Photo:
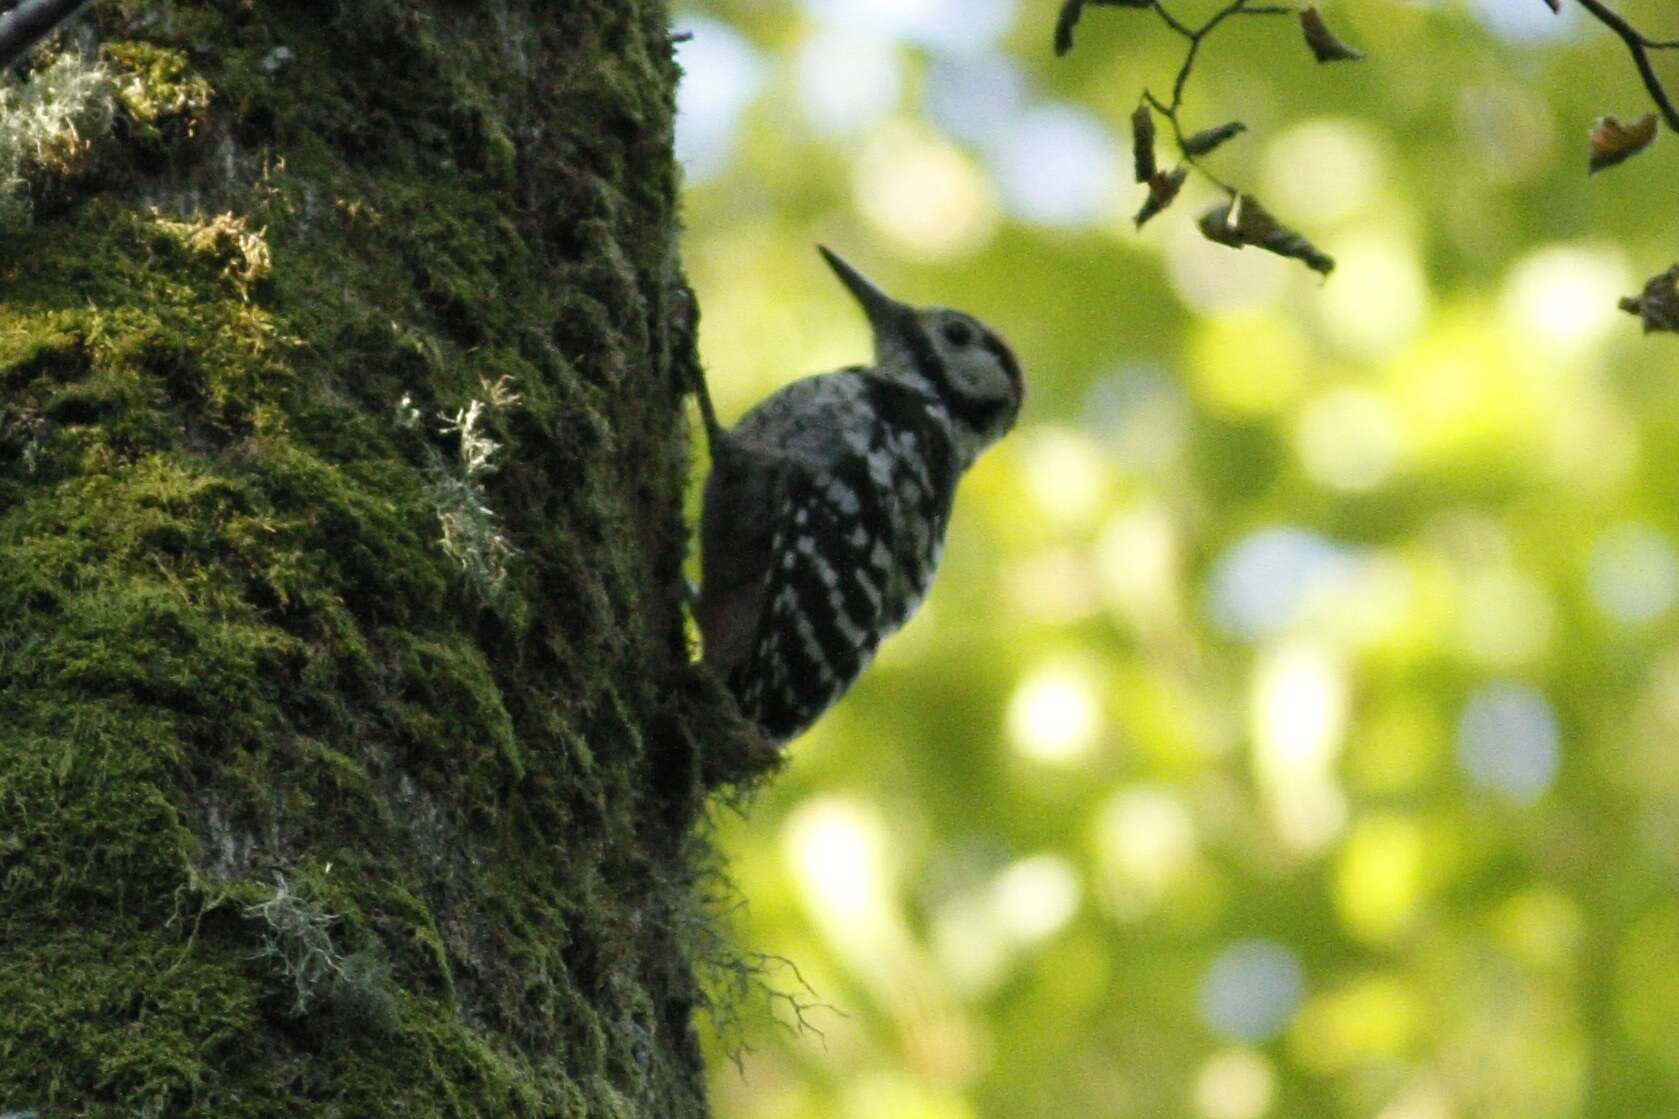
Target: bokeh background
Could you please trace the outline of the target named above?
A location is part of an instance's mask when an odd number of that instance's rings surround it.
[[[1056,0],[692,0],[679,8],[687,267],[702,305],[701,351],[726,420],[793,377],[867,359],[865,325],[811,247],[830,244],[902,298],[972,310],[1013,341],[1031,384],[1023,422],[963,483],[943,569],[928,603],[844,702],[793,748],[786,772],[717,824],[740,899],[733,932],[784,998],[747,994],[711,1030],[714,1105],[723,1119],[1113,1117],[1458,1119],[1679,1116],[1679,339],[1644,336],[1615,303],[1679,257],[1679,148],[1670,134],[1632,162],[1587,180],[1586,132],[1597,115],[1640,116],[1649,104],[1622,45],[1567,1],[1559,17],[1541,0],[1334,0],[1325,17],[1368,61],[1316,66],[1291,19],[1239,20],[1210,39],[1186,95],[1191,129],[1240,118],[1252,128],[1209,162],[1339,259],[1327,283],[1293,262],[1203,242],[1192,219],[1218,197],[1193,177],[1176,207],[1136,233],[1127,119],[1145,85],[1165,95],[1184,47],[1150,12],[1088,8],[1070,57],[1050,53]],[[1619,1],[1649,32],[1679,37],[1670,0]],[[1213,10],[1204,0],[1169,0],[1185,19]]]

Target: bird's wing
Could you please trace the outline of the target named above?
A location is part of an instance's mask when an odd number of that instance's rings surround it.
[[[750,652],[763,605],[776,512],[781,499],[785,461],[730,443],[715,460],[705,489],[701,525],[702,587],[695,615],[703,635],[705,661],[726,680]]]
[[[844,693],[871,659],[882,635],[883,607],[896,563],[891,539],[883,539],[897,519],[885,504],[896,499],[873,482],[865,459],[848,456],[828,466],[789,462],[780,475],[759,612],[749,651],[730,675],[731,686],[745,711],[775,738],[791,738],[807,727]]]

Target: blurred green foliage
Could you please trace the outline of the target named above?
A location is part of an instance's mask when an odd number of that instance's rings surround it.
[[[691,143],[685,258],[702,306],[702,356],[726,420],[787,379],[867,358],[865,326],[811,248],[831,244],[904,299],[972,310],[1010,338],[1029,371],[1027,415],[964,483],[942,572],[927,606],[742,814],[721,813],[745,948],[792,960],[815,993],[806,1031],[781,1029],[788,1003],[747,999],[738,1029],[713,1038],[715,1109],[729,1119],[1117,1116],[1451,1118],[1679,1115],[1679,357],[1671,337],[1645,336],[1615,302],[1679,258],[1679,155],[1672,138],[1588,182],[1586,133],[1598,115],[1642,116],[1648,101],[1622,45],[1570,4],[1559,18],[1540,0],[1338,0],[1324,14],[1366,62],[1317,67],[1292,20],[1237,20],[1209,40],[1186,93],[1187,126],[1248,123],[1209,163],[1339,260],[1327,283],[1296,263],[1204,243],[1193,218],[1220,197],[1193,175],[1175,207],[1135,233],[1128,118],[1144,85],[1167,93],[1183,47],[1149,12],[1089,7],[1067,59],[1051,55],[1054,1],[706,0],[680,10]],[[1679,35],[1668,0],[1621,0],[1620,8],[1653,35]],[[812,1001],[788,968],[770,967],[769,982]],[[1186,19],[1215,5],[1177,0]]]

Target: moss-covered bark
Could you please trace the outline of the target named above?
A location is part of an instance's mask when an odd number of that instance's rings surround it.
[[[663,0],[344,0],[340,3],[105,0],[57,45],[109,71],[110,132],[78,135],[31,172],[32,220],[0,239],[0,1105],[55,1116],[701,1115],[706,1110],[689,1018],[694,1007],[696,817],[706,785],[740,775],[722,755],[744,743],[714,687],[690,667],[682,623],[684,388],[692,317],[676,260],[671,55]],[[500,443],[485,470],[441,421],[480,401],[472,436]],[[454,548],[445,550],[442,516],[465,509]]]

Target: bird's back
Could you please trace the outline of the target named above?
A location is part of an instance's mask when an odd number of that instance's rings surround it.
[[[759,404],[726,436],[707,485],[702,520],[704,582],[699,614],[708,661],[725,676],[747,714],[778,739],[796,735],[838,699],[867,665],[881,639],[900,627],[919,604],[936,569],[958,470],[946,418],[935,401],[871,370],[849,369],[796,381]]]

